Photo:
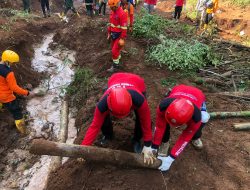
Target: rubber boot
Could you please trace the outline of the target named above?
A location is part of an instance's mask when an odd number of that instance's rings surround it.
[[[15,124],[17,129],[21,134],[25,135],[26,133],[26,128],[24,119],[19,119],[21,120],[15,120]]]
[[[48,13],[48,17],[52,16],[51,15],[50,10],[46,13]]]
[[[107,69],[107,73],[108,72],[112,73],[118,71],[119,67],[119,64],[113,63],[111,67],[112,68]]]
[[[203,148],[203,144],[200,138],[199,138],[195,140],[192,140],[192,144],[196,149],[200,149],[199,150]]]
[[[161,156],[166,157],[168,155],[169,145],[171,143],[167,142],[166,143],[162,143],[160,147],[159,148],[158,155]]]

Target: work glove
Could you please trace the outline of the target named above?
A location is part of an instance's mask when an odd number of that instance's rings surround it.
[[[147,165],[153,164],[155,159],[156,159],[154,155],[151,147],[144,146],[142,152],[143,155],[144,153],[144,164],[149,164]]]
[[[108,33],[107,40],[110,40],[111,35],[109,34],[111,33]]]
[[[162,163],[160,167],[158,169],[162,171],[166,171],[169,170],[169,169],[171,165],[175,159],[170,156],[166,157],[158,156],[157,158],[162,161]]]

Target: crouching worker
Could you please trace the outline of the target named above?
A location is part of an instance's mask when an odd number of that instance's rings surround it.
[[[136,116],[136,120],[135,124],[133,141],[134,151],[137,153],[144,153],[144,163],[150,164],[154,162],[154,156],[151,148],[152,132],[151,127],[151,123],[150,110],[146,99],[144,95],[146,90],[145,84],[143,79],[139,76],[134,74],[128,73],[116,73],[111,76],[108,81],[108,88],[96,106],[93,120],[90,126],[87,131],[85,136],[81,144],[84,145],[92,145],[100,130],[102,131],[103,137],[100,144],[105,144],[108,140],[112,140],[113,136],[113,129],[112,125],[111,116],[121,119],[128,116],[133,109]],[[141,152],[141,145],[140,141],[142,137],[144,141],[144,146]]]
[[[17,85],[16,80],[14,73],[11,69],[10,66],[15,63],[19,63],[19,55],[13,51],[9,50],[5,50],[2,54],[0,65],[0,102],[12,115],[15,120],[15,124],[18,131],[22,134],[26,134],[26,128],[21,108],[20,109],[19,103],[14,94],[15,93],[19,95],[27,96],[31,96],[29,97],[36,95],[32,92],[28,92],[30,91],[23,89]]]
[[[178,85],[173,88],[166,98],[161,101],[157,109],[156,124],[156,128],[153,141],[152,148],[158,150],[158,159],[162,160],[162,165],[158,168],[162,171],[168,171],[171,165],[184,149],[191,140],[193,146],[198,149],[202,149],[203,145],[201,140],[202,130],[209,119],[209,115],[206,111],[205,96],[202,91],[194,87],[190,86],[182,85]],[[168,152],[170,135],[170,127],[176,128],[182,130],[182,133],[179,137],[172,149],[169,156],[167,156]]]

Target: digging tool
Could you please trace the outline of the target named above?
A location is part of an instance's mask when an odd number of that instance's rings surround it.
[[[250,117],[250,111],[241,111],[237,112],[214,112],[210,113],[209,112],[210,116],[211,119],[220,118],[236,117]]]
[[[115,150],[104,148],[97,147],[93,146],[85,146],[70,144],[53,142],[39,139],[35,139],[32,143],[29,151],[33,154],[42,155],[46,155],[66,157],[77,158],[82,158],[89,162],[102,163],[128,167],[147,168],[154,169],[158,169],[161,164],[161,160],[156,159],[153,165],[148,165],[144,164],[143,155],[141,154],[137,154],[119,150]]]

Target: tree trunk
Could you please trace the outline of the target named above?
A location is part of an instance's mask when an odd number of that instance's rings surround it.
[[[250,123],[235,123],[234,125],[233,123],[234,130],[239,131],[250,130]]]
[[[124,151],[107,149],[106,148],[102,148],[91,146],[70,145],[65,143],[58,143],[44,140],[40,140],[34,139],[30,149],[30,153],[41,155],[46,155],[66,157],[77,158],[84,158],[86,161],[110,164],[121,166],[138,167],[142,168],[146,168],[157,169],[161,164],[160,160],[156,159],[153,165],[148,165],[144,164],[143,159],[143,154],[137,154]]]
[[[241,111],[237,112],[213,112],[209,113],[211,118],[212,119],[217,118],[221,118],[236,117],[250,117],[250,111]]]

